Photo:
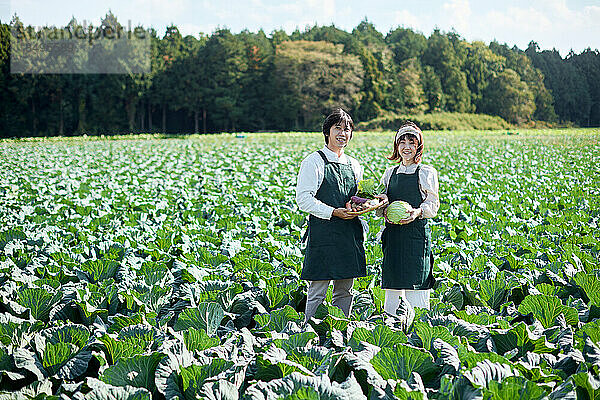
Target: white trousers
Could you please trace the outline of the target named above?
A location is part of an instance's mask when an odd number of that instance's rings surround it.
[[[389,314],[396,315],[396,311],[399,305],[401,297],[404,297],[409,304],[413,307],[418,307],[426,309],[430,309],[430,295],[431,289],[421,290],[411,290],[405,289],[401,290],[389,289],[385,289],[385,296],[384,311]]]
[[[333,280],[332,305],[340,308],[345,315],[349,317],[353,296],[351,292],[353,285],[353,278],[348,279],[338,280]],[[314,316],[317,308],[325,299],[330,282],[329,280],[324,280],[320,281],[309,281],[305,314],[305,321],[307,321]]]

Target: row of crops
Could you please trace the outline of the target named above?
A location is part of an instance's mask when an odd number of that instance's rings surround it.
[[[431,310],[413,309],[403,303],[395,317],[383,313],[384,292],[379,286],[381,248],[375,237],[383,222],[372,214],[366,217],[370,230],[365,243],[369,276],[354,280],[355,301],[349,319],[331,305],[331,292],[311,324],[302,326],[306,283],[299,279],[302,262],[301,239],[307,219],[294,203],[295,179],[301,158],[322,145],[321,134],[297,133],[203,136],[180,139],[138,138],[110,140],[1,141],[0,147],[0,251],[0,399],[383,399],[600,399],[600,164],[600,132],[592,130],[524,131],[512,136],[501,132],[451,132],[426,134],[425,162],[436,167],[440,175],[441,208],[432,228],[436,279]],[[379,174],[385,170],[392,137],[389,133],[356,134],[347,151]]]

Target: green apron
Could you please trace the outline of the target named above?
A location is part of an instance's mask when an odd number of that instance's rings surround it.
[[[432,272],[433,265],[431,251],[431,234],[427,219],[417,219],[408,224],[402,225],[387,223],[382,236],[383,261],[382,272],[382,289],[402,289],[419,290],[432,288],[435,281]],[[420,165],[413,174],[407,174],[397,173],[397,166],[393,171],[388,185],[387,194],[390,203],[397,200],[407,201],[414,208],[418,208],[422,202],[421,194],[419,188],[419,173]]]
[[[308,238],[301,278],[305,280],[338,280],[366,276],[366,261],[363,243],[363,230],[360,220],[356,218],[346,220],[332,216],[330,220],[323,219],[310,215],[307,233]],[[344,208],[346,204],[357,191],[356,179],[350,163],[344,164],[329,161],[322,151],[318,151],[325,164],[323,181],[314,198],[334,208]]]

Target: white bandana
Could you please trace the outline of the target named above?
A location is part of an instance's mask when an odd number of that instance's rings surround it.
[[[402,135],[409,134],[415,136],[420,142],[420,138],[422,134],[421,131],[414,127],[409,125],[410,126],[405,126],[399,129],[396,134],[395,139],[396,140],[398,140]]]

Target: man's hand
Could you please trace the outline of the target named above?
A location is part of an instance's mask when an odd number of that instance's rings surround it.
[[[350,204],[350,202],[346,202],[346,208],[336,208],[331,215],[342,219],[351,219],[356,217],[356,215],[352,215],[348,213],[352,211]]]

